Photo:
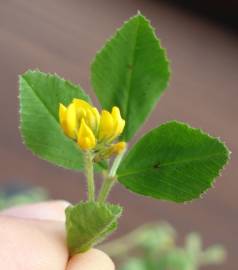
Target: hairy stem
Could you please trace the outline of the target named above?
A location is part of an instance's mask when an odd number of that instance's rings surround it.
[[[95,191],[94,174],[93,161],[93,157],[91,153],[88,151],[86,152],[85,153],[85,173],[87,181],[88,197],[88,201],[95,201]]]
[[[125,153],[125,151],[124,151],[121,153],[115,158],[111,168],[109,172],[109,177],[114,177],[116,174],[118,168]]]
[[[110,192],[116,181],[116,177],[115,176],[113,177],[109,177],[109,176],[105,178],[103,182],[102,186],[99,193],[98,200],[100,202],[105,202]]]

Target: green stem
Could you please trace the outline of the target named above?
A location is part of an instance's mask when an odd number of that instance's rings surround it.
[[[118,168],[125,152],[124,150],[121,154],[120,154],[115,158],[111,168],[109,172],[108,176],[105,177],[101,188],[99,193],[98,200],[98,201],[102,203],[105,202],[112,188],[116,182],[117,181],[116,174]]]
[[[122,153],[117,156],[116,157],[114,160],[114,161],[111,168],[109,172],[109,177],[114,177],[116,174],[118,168],[125,153],[125,151],[122,152]]]
[[[116,177],[108,177],[104,179],[100,192],[99,191],[98,201],[102,203],[105,202],[110,192],[116,181]]]
[[[88,151],[86,152],[85,153],[85,173],[87,181],[88,197],[88,201],[95,201],[95,191],[94,174],[93,161],[93,157],[91,153]]]

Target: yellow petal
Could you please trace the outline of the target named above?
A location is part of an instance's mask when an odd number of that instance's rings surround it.
[[[93,131],[97,131],[100,119],[100,116],[97,109],[96,108],[91,106],[90,104],[83,100],[79,99],[74,99],[73,102],[75,104],[77,112],[78,121],[80,122],[82,118],[84,118],[87,124]]]
[[[78,136],[77,141],[80,147],[84,150],[89,150],[95,147],[96,143],[96,140],[94,135],[91,129],[89,128],[84,119],[82,119],[80,127],[78,132]]]
[[[97,125],[96,127],[97,123],[96,121],[97,121],[94,115],[94,114],[91,109],[87,109],[86,112],[86,114],[85,119],[84,117],[86,123],[94,133],[95,129],[96,131]]]
[[[67,108],[62,104],[60,102],[59,109],[59,121],[61,125],[61,126],[65,132],[66,128],[65,124],[66,118]]]
[[[115,105],[112,109],[112,113],[111,113],[114,119],[116,120],[116,119],[120,120],[121,118],[121,116],[119,108],[116,106]]]
[[[75,99],[77,98],[73,99],[73,103],[75,104],[76,108],[91,109],[92,107],[89,103],[81,99]]]
[[[75,106],[72,102],[68,107],[67,109],[66,118],[66,128],[67,126],[66,134],[70,137],[74,139],[76,138],[77,128],[77,115]]]
[[[112,113],[111,113],[113,118],[114,124],[114,130],[112,138],[113,139],[120,135],[122,132],[124,128],[125,124],[125,120],[121,118],[121,116],[120,111],[118,107],[114,106],[112,109]]]
[[[127,144],[125,143],[127,142],[122,141],[117,143],[113,145],[112,146],[110,152],[111,155],[114,155],[112,154],[116,155],[120,154],[125,149]]]
[[[97,109],[98,108],[93,107],[92,110],[91,110],[94,115],[95,119],[96,126],[95,131],[97,132],[99,127],[100,121],[100,115]]]
[[[82,118],[85,118],[86,116],[86,110],[84,108],[80,107],[77,108],[76,106],[77,118],[78,122],[80,122]]]
[[[106,110],[102,110],[100,122],[99,136],[99,140],[109,139],[112,136],[113,132],[114,123],[112,115],[107,111]]]

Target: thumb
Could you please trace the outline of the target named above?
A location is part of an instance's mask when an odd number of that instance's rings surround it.
[[[88,251],[87,252],[75,255],[70,259],[67,268],[67,270],[114,270],[115,268],[113,263],[111,259],[103,252],[99,250],[95,249],[92,249]]]
[[[33,269],[38,269],[51,270],[55,269],[70,270],[115,270],[114,266],[110,258],[104,253],[96,249],[92,249],[84,253],[75,255],[68,260],[67,248],[65,244],[65,233],[64,224],[65,216],[64,211],[69,203],[62,201],[51,201],[7,209],[0,213],[0,236],[1,240],[0,245],[0,269],[7,269],[12,270],[19,269],[19,264],[24,270]]]

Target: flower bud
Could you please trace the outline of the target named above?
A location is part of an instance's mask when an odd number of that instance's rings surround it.
[[[79,145],[83,150],[89,150],[95,147],[96,143],[96,139],[92,131],[88,125],[86,124],[84,118],[83,120],[82,118],[81,123],[78,133],[77,138],[77,142]]]

